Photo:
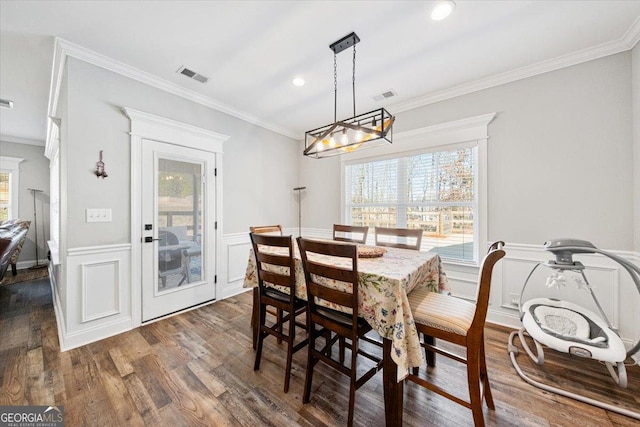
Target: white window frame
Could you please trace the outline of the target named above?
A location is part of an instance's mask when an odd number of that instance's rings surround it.
[[[0,172],[5,173],[9,173],[9,188],[10,194],[8,212],[8,219],[14,219],[19,218],[19,188],[20,163],[25,159],[21,158],[10,157],[4,156],[0,156]]]
[[[431,151],[444,151],[470,145],[477,147],[477,157],[478,173],[477,178],[478,218],[474,218],[474,262],[466,262],[462,260],[447,259],[448,264],[478,265],[482,257],[480,253],[487,245],[487,231],[488,225],[487,210],[487,155],[488,125],[495,118],[496,112],[483,115],[439,124],[408,131],[395,133],[393,144],[368,150],[355,151],[341,156],[341,218],[346,220],[345,197],[345,167],[350,164],[375,161]]]

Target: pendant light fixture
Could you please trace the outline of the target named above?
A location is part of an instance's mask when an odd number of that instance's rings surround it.
[[[334,54],[334,122],[330,124],[305,132],[305,146],[304,155],[313,158],[324,158],[347,153],[360,149],[386,145],[392,143],[392,128],[395,118],[383,108],[378,109],[356,116],[355,99],[355,80],[356,44],[361,40],[354,32],[329,45]],[[353,47],[353,63],[352,84],[353,106],[353,117],[337,122],[337,54],[350,47]]]

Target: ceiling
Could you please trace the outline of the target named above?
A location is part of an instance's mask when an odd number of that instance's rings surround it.
[[[358,35],[356,70],[356,103],[357,115],[382,106],[394,113],[419,105],[631,48],[640,38],[640,1],[457,1],[454,13],[444,21],[431,21],[429,14],[436,1],[54,1],[4,1],[0,2],[0,98],[14,100],[14,109],[0,109],[0,134],[24,141],[44,141],[54,41],[54,36],[153,75],[223,106],[224,110],[292,137],[302,138],[304,131],[333,122],[333,54],[328,45],[355,30]],[[338,119],[352,116],[351,83],[352,49],[338,54]],[[204,85],[176,73],[183,65],[209,78]],[[393,88],[398,96],[377,102],[373,97]],[[302,76],[307,83],[300,88],[291,84],[294,76]]]

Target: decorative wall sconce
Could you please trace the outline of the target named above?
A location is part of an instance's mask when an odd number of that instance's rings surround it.
[[[108,177],[108,175],[105,170],[105,165],[103,161],[102,160],[103,152],[101,149],[99,157],[99,161],[97,162],[96,167],[95,174],[97,178],[102,177],[103,179],[107,177]]]

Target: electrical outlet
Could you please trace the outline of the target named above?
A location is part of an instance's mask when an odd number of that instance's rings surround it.
[[[86,209],[86,223],[101,222],[112,222],[112,216],[111,209]]]
[[[511,305],[517,307],[519,304],[520,299],[520,295],[515,293],[510,293],[509,296],[509,301]]]

